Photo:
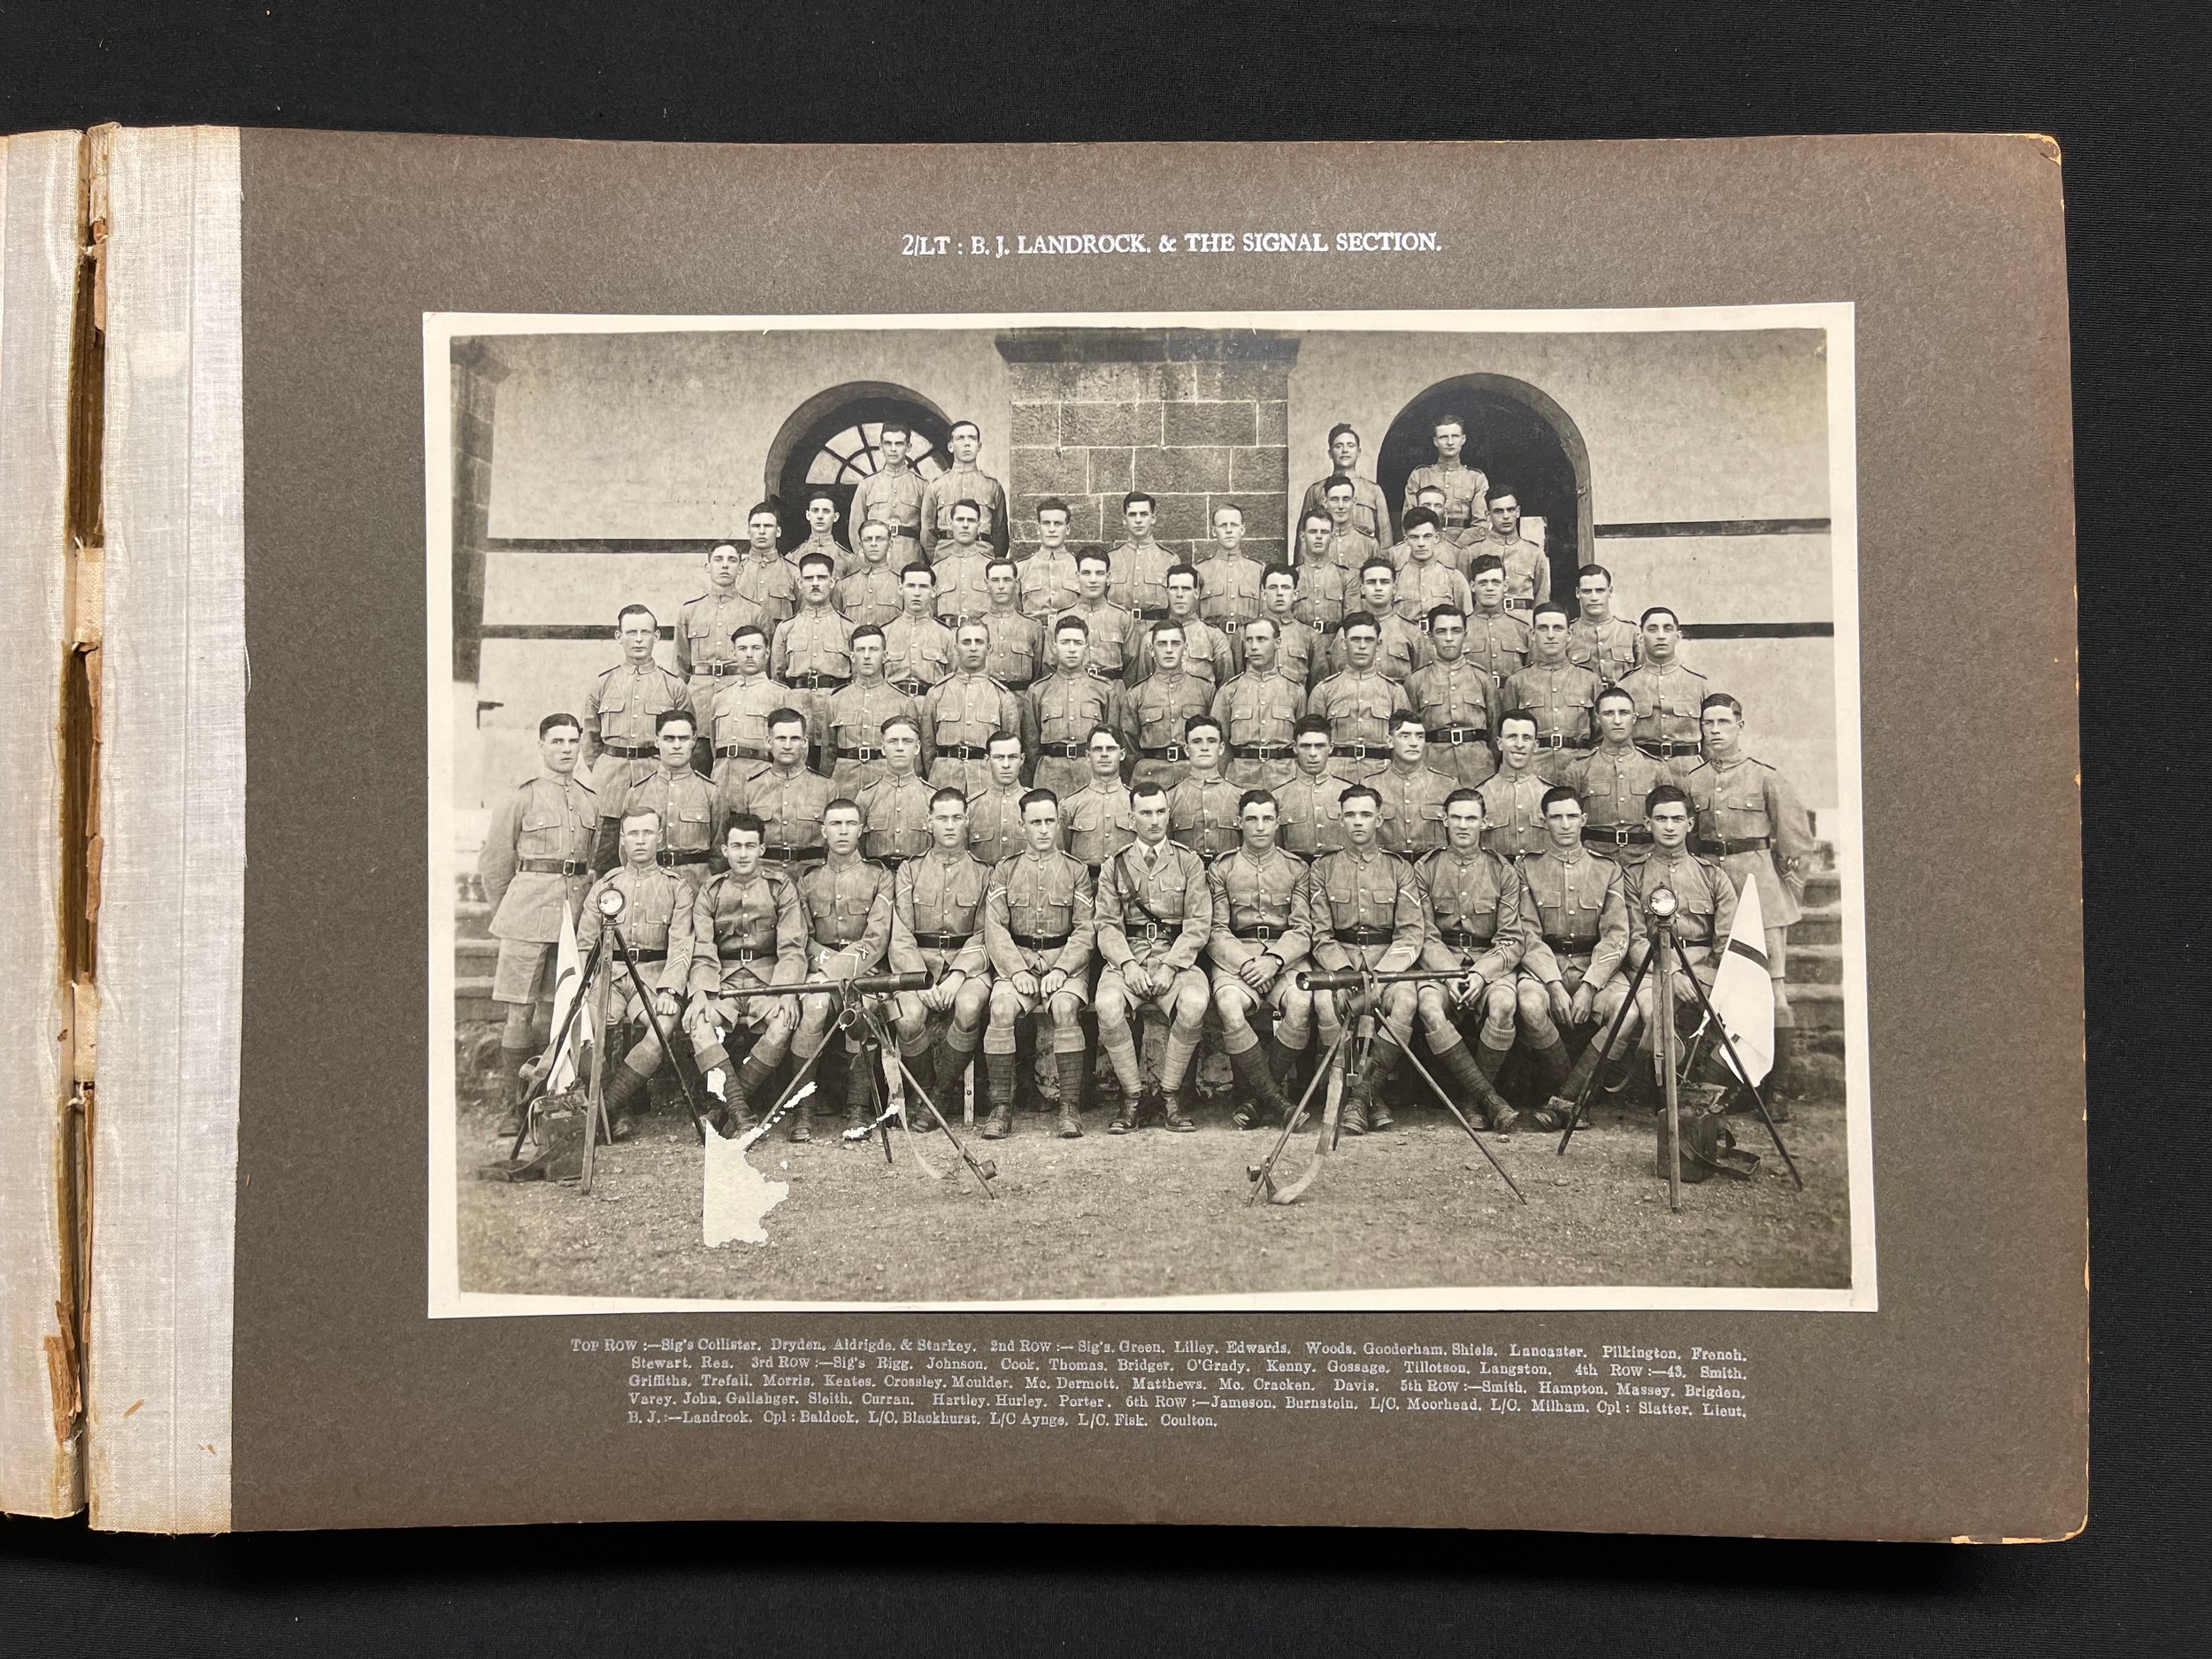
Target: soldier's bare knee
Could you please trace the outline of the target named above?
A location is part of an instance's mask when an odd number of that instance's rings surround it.
[[[1195,1026],[1203,1023],[1209,1005],[1210,999],[1203,985],[1185,982],[1176,993],[1171,1018],[1187,1026]]]
[[[1049,1007],[1050,1017],[1056,1027],[1064,1030],[1074,1026],[1080,1018],[1081,1001],[1073,995],[1063,992],[1053,996]]]

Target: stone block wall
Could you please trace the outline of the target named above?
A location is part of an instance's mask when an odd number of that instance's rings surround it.
[[[1003,332],[995,342],[1010,369],[1011,391],[1010,491],[1013,536],[1021,553],[1036,545],[1036,503],[1056,495],[1071,510],[1071,543],[1078,547],[1110,546],[1123,538],[1121,496],[1136,488],[1156,497],[1156,537],[1171,550],[1187,553],[1207,540],[1213,507],[1228,501],[1243,508],[1249,543],[1273,549],[1286,541],[1288,487],[1288,380],[1299,348],[1296,337],[1251,330],[1042,329]]]
[[[453,675],[457,681],[474,682],[478,679],[485,588],[486,553],[492,483],[495,404],[498,388],[508,373],[481,341],[457,340],[451,347],[450,392],[453,411],[451,426],[453,591]]]

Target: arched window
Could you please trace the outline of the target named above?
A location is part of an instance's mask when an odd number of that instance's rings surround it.
[[[948,470],[949,420],[936,406],[907,389],[879,382],[837,387],[810,399],[787,420],[770,452],[765,482],[784,521],[784,546],[795,546],[810,534],[803,513],[809,494],[822,488],[837,498],[839,511],[834,534],[851,547],[849,508],[858,484],[882,467],[881,431],[886,421],[898,421],[910,428],[907,457],[926,481]]]

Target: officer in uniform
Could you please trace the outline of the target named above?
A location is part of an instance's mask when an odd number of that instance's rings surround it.
[[[1326,642],[1336,634],[1356,590],[1353,572],[1334,561],[1330,551],[1334,522],[1325,511],[1302,518],[1300,541],[1294,564],[1299,573],[1295,615]],[[1322,672],[1320,655],[1317,652],[1315,673]]]
[[[1157,542],[1152,531],[1157,506],[1154,497],[1143,491],[1132,491],[1124,496],[1125,540],[1112,548],[1108,555],[1110,572],[1107,596],[1114,603],[1131,612],[1141,622],[1155,621],[1167,615],[1166,576],[1177,559]]]
[[[478,878],[492,912],[488,931],[500,942],[491,995],[503,1011],[499,1074],[503,1117],[498,1133],[510,1139],[516,1133],[521,1069],[549,1036],[550,1005],[556,988],[551,972],[565,906],[572,908],[584,895],[595,833],[596,808],[592,790],[577,774],[583,726],[575,715],[554,712],[539,723],[540,770],[518,784],[495,809],[477,863]],[[545,1006],[546,1040],[534,1036],[534,1008]]]
[[[710,715],[715,765],[714,779],[726,810],[734,810],[735,795],[743,780],[769,760],[766,725],[768,716],[778,709],[794,706],[796,701],[788,688],[765,674],[766,642],[763,629],[748,624],[738,630],[734,641],[737,671],[735,677],[721,680]]]
[[[1432,434],[1437,461],[1414,469],[1407,478],[1403,504],[1407,510],[1417,505],[1420,491],[1433,486],[1444,493],[1443,524],[1448,534],[1486,523],[1489,482],[1483,472],[1461,462],[1466,434],[1464,422],[1457,416],[1445,416],[1434,422]]]
[[[1469,567],[1469,580],[1475,604],[1466,618],[1465,656],[1490,673],[1498,687],[1526,664],[1531,648],[1531,633],[1527,624],[1507,611],[1505,605],[1506,577],[1502,565],[1494,554],[1477,556]]]
[[[981,924],[991,874],[969,851],[967,801],[956,789],[944,788],[932,797],[930,824],[933,844],[928,853],[902,864],[894,879],[889,971],[895,973],[927,972],[933,981],[927,990],[897,995],[895,1025],[900,1052],[918,1077],[927,1076],[932,1097],[949,1116],[953,1098],[973,1057],[990,1002],[990,974]],[[867,1122],[865,1087],[849,1094],[849,1127]],[[994,1116],[983,1127],[986,1138],[1001,1138],[1009,1125]],[[941,1033],[933,1066],[926,1064],[937,1033]],[[868,1068],[857,1065],[853,1071],[865,1082]]]
[[[1363,446],[1358,434],[1348,425],[1340,423],[1332,428],[1327,441],[1333,468],[1330,474],[1309,485],[1301,503],[1301,516],[1325,509],[1326,491],[1339,483],[1349,483],[1353,491],[1350,520],[1353,528],[1380,544],[1388,538],[1391,520],[1387,500],[1377,484],[1355,471]]]
[[[1053,625],[1053,670],[1034,684],[1025,698],[1036,750],[1033,780],[1037,787],[1054,793],[1056,803],[1083,787],[1089,775],[1088,743],[1091,732],[1102,726],[1118,732],[1125,727],[1124,694],[1119,685],[1087,672],[1088,630],[1081,616],[1068,615]]]
[[[1387,555],[1396,572],[1397,614],[1406,622],[1418,625],[1440,605],[1450,605],[1463,612],[1471,607],[1471,594],[1464,576],[1445,557],[1450,545],[1443,540],[1440,517],[1429,507],[1417,507],[1405,516],[1405,541]]]
[[[1528,664],[1507,678],[1498,700],[1502,707],[1528,710],[1537,718],[1537,771],[1549,785],[1563,782],[1569,764],[1591,749],[1594,705],[1603,685],[1591,671],[1575,665],[1566,658],[1568,620],[1564,608],[1546,600],[1537,606],[1532,618],[1532,651]]]
[[[832,582],[843,579],[853,565],[851,553],[835,539],[833,531],[839,511],[836,496],[826,490],[818,490],[809,494],[803,511],[810,530],[807,540],[784,555],[795,575],[803,577],[803,562],[809,554],[820,553],[830,560]]]
[[[789,869],[826,856],[820,820],[835,791],[831,780],[806,768],[807,722],[795,708],[773,710],[766,720],[771,760],[738,785],[734,796],[734,813],[757,818],[762,824],[761,857]]]
[[[748,516],[749,544],[742,551],[736,580],[737,590],[763,609],[762,625],[765,630],[795,613],[797,606],[797,585],[793,569],[777,549],[781,530],[780,516],[772,503],[763,502],[751,509]]]
[[[1337,771],[1349,781],[1361,781],[1385,768],[1390,753],[1388,736],[1391,717],[1409,707],[1403,682],[1384,676],[1375,666],[1380,628],[1375,618],[1362,611],[1347,617],[1340,635],[1345,666],[1319,683],[1309,700],[1309,712],[1327,718],[1333,732]]]
[[[1647,609],[1640,618],[1645,652],[1643,664],[1617,682],[1633,698],[1638,713],[1635,742],[1647,755],[1663,762],[1678,761],[1683,770],[1694,765],[1699,757],[1702,738],[1700,712],[1708,687],[1704,677],[1678,661],[1679,623],[1671,609],[1662,606]]]
[[[1014,560],[1002,557],[990,561],[987,572],[989,604],[983,618],[988,628],[988,646],[984,663],[984,672],[1018,698],[1045,669],[1048,652],[1045,625],[1019,608],[1020,569]]]
[[[1637,713],[1632,695],[1616,685],[1603,689],[1595,699],[1594,718],[1601,738],[1596,749],[1570,762],[1560,782],[1575,792],[1586,810],[1583,842],[1594,853],[1629,866],[1647,857],[1652,842],[1642,806],[1653,787],[1676,781],[1677,764],[1655,761],[1632,742]]]
[[[1137,651],[1140,624],[1136,617],[1106,597],[1110,568],[1108,555],[1092,549],[1077,557],[1079,598],[1077,603],[1054,620],[1056,633],[1059,622],[1071,617],[1085,622],[1087,641],[1086,660],[1088,672],[1098,678],[1122,682]]]
[[[1500,770],[1478,787],[1485,803],[1484,844],[1486,849],[1513,860],[1543,854],[1550,841],[1544,803],[1552,787],[1536,768],[1536,718],[1529,710],[1515,708],[1499,715],[1497,724],[1501,757]]]
[[[888,526],[875,519],[861,526],[857,536],[861,557],[837,586],[837,607],[854,626],[872,626],[880,628],[896,618],[904,608],[901,571],[888,561],[891,537]]]
[[[1275,792],[1279,811],[1279,837],[1286,850],[1310,861],[1323,853],[1338,850],[1343,844],[1340,802],[1348,782],[1332,769],[1333,743],[1331,723],[1327,716],[1310,712],[1298,720],[1293,731],[1293,769],[1290,776]]]
[[[1550,564],[1542,548],[1519,536],[1521,511],[1517,497],[1511,490],[1501,490],[1491,497],[1489,510],[1490,534],[1485,551],[1500,558],[1507,577],[1506,608],[1524,617],[1550,597]]]
[[[990,993],[989,1021],[983,1044],[992,1115],[1010,1123],[1014,1091],[1018,1019],[1043,1012],[1048,1018],[1059,1079],[1059,1134],[1065,1139],[1080,1137],[1080,1102],[1087,1059],[1080,1017],[1087,995],[1094,933],[1093,873],[1079,861],[1061,851],[1057,800],[1048,789],[1032,789],[1022,801],[1025,849],[994,868],[987,893],[984,925],[986,947],[995,975]]]
[[[1324,549],[1325,557],[1343,568],[1354,580],[1369,561],[1381,557],[1381,541],[1374,534],[1362,530],[1356,521],[1356,486],[1352,480],[1338,478],[1324,481],[1322,503],[1330,521],[1330,534]]]
[[[902,570],[923,552],[919,537],[926,485],[908,457],[911,430],[902,421],[885,421],[879,430],[880,461],[877,472],[860,480],[849,506],[849,521],[864,525],[872,519],[883,523],[889,532],[888,563],[895,571]]]
[[[1085,787],[1068,798],[1059,816],[1064,823],[1067,850],[1095,875],[1103,863],[1135,836],[1131,792],[1122,780],[1123,745],[1114,732],[1102,726],[1089,734],[1086,748],[1090,773]]]
[[[934,560],[941,557],[941,542],[953,534],[953,518],[959,503],[968,501],[978,508],[979,538],[988,552],[1005,552],[1010,545],[1004,486],[976,467],[981,434],[976,422],[964,419],[954,424],[947,440],[954,459],[951,467],[929,483],[925,490],[919,516],[923,553]]]
[[[1202,557],[1194,557],[1191,563],[1198,576],[1201,616],[1229,640],[1233,661],[1242,661],[1241,632],[1248,622],[1260,614],[1263,565],[1242,547],[1245,532],[1244,513],[1239,505],[1225,503],[1214,507],[1211,521],[1212,539]]]
[[[856,799],[861,791],[884,775],[882,726],[887,720],[902,717],[919,726],[920,708],[917,701],[883,679],[885,643],[883,628],[864,623],[854,628],[849,645],[855,674],[849,684],[830,694],[826,720],[827,750],[833,794]]]
[[[1630,927],[1622,868],[1609,860],[1594,857],[1582,846],[1582,807],[1570,788],[1548,789],[1542,802],[1548,836],[1543,854],[1522,861],[1523,956],[1517,987],[1520,1032],[1548,1095],[1558,1096],[1571,1071],[1562,1033],[1590,1024],[1600,995],[1626,959]],[[1529,1122],[1540,1131],[1565,1128],[1566,1114],[1549,1105],[1532,1113]]]
[[[1171,790],[1185,775],[1187,753],[1183,738],[1189,720],[1210,710],[1215,695],[1214,682],[1184,671],[1185,623],[1171,618],[1151,624],[1148,652],[1156,666],[1125,695],[1129,741],[1138,757],[1131,777],[1133,783],[1156,782]]]
[[[726,678],[739,673],[734,646],[735,633],[741,626],[766,625],[767,612],[757,600],[740,591],[737,584],[743,557],[733,544],[723,543],[710,549],[705,560],[709,578],[708,591],[682,603],[674,633],[676,669],[687,686],[691,707],[703,716],[711,710],[715,695]],[[694,760],[702,771],[712,771],[710,750]]]
[[[1305,695],[1326,670],[1326,655],[1322,634],[1297,616],[1297,603],[1302,568],[1279,563],[1271,565],[1263,572],[1261,586],[1262,615],[1275,626],[1277,644],[1276,670]]]
[[[650,609],[634,603],[623,607],[617,620],[623,660],[592,681],[583,702],[582,764],[588,768],[599,813],[592,860],[594,870],[603,872],[617,863],[619,810],[630,786],[657,767],[657,718],[671,709],[695,710],[684,678],[663,669],[653,656],[658,628]]]
[[[1278,845],[1279,808],[1269,791],[1248,790],[1239,801],[1240,845],[1209,867],[1213,930],[1208,945],[1213,1004],[1222,1025],[1224,1046],[1242,1089],[1232,1119],[1240,1130],[1286,1118],[1293,1079],[1310,1045],[1312,997],[1296,985],[1298,967],[1310,949],[1304,890],[1308,865]],[[1251,1025],[1251,1016],[1264,1004],[1272,1013],[1272,1039],[1263,1045]]]
[[[1455,607],[1440,604],[1428,618],[1428,641],[1431,660],[1407,680],[1408,701],[1421,716],[1427,740],[1426,763],[1455,784],[1473,787],[1486,780],[1496,769],[1490,727],[1497,688],[1487,670],[1468,660],[1464,653],[1467,634],[1465,612]]]
[[[828,742],[828,708],[831,696],[850,680],[853,672],[850,644],[854,625],[833,609],[830,602],[832,569],[828,555],[812,549],[798,559],[801,602],[798,612],[775,627],[770,658],[770,676],[793,691],[792,703],[806,717],[810,746],[818,754]]]
[[[629,788],[620,804],[620,815],[626,818],[641,812],[654,812],[662,826],[662,838],[655,860],[694,890],[705,880],[712,852],[717,809],[715,787],[691,767],[697,719],[689,710],[671,709],[655,717],[659,766]]]
[[[764,826],[749,814],[738,813],[724,826],[722,846],[728,869],[700,887],[693,904],[694,949],[683,1025],[709,1091],[720,1103],[709,1115],[718,1133],[733,1136],[751,1125],[751,1104],[787,1054],[799,1014],[793,998],[742,994],[772,984],[796,984],[806,976],[809,928],[796,885],[787,871],[764,864]],[[743,1063],[732,1076],[729,1044],[744,1048]]]
[[[1637,626],[1610,615],[1614,583],[1609,571],[1599,565],[1584,565],[1578,572],[1576,583],[1580,615],[1570,626],[1567,643],[1568,660],[1597,674],[1602,685],[1613,685],[1641,664],[1643,657],[1642,637]]]
[[[1294,764],[1291,749],[1295,725],[1307,710],[1303,686],[1279,672],[1278,626],[1272,617],[1256,617],[1247,625],[1241,635],[1246,670],[1225,685],[1212,701],[1211,714],[1223,728],[1229,753],[1225,776],[1240,789],[1268,789],[1287,780]]]
[[[597,906],[602,891],[618,891],[626,902],[615,922],[625,948],[614,959],[608,1025],[632,1023],[640,1032],[621,1063],[604,1072],[603,1101],[611,1140],[626,1139],[634,1115],[664,1055],[637,992],[641,983],[662,1030],[666,1031],[680,1017],[693,954],[694,888],[656,862],[663,830],[657,814],[647,809],[618,820],[621,864],[598,879],[588,891],[576,930],[580,952],[588,959],[607,922]],[[624,956],[638,973],[633,981]]]
[[[1429,659],[1426,634],[1398,615],[1394,573],[1386,561],[1378,557],[1368,561],[1358,575],[1365,616],[1373,620],[1378,634],[1374,665],[1378,673],[1402,685]],[[1331,660],[1333,672],[1343,671],[1349,660],[1345,633],[1340,631],[1333,643]],[[1363,614],[1356,611],[1345,618],[1348,629],[1352,615]]]
[[[926,851],[933,840],[928,823],[931,788],[918,771],[922,750],[921,728],[913,718],[895,715],[883,723],[884,776],[865,787],[857,802],[864,827],[859,844],[862,856],[893,872],[908,858]]]
[[[1169,833],[1171,840],[1194,850],[1208,863],[1234,849],[1241,839],[1240,790],[1223,775],[1224,736],[1219,721],[1202,712],[1187,720],[1183,739],[1188,760],[1187,773],[1169,791]]]
[[[968,800],[967,829],[969,849],[988,869],[1019,853],[1024,843],[1019,804],[1026,790],[1019,777],[1025,757],[1020,736],[1013,731],[1002,730],[993,733],[987,743],[988,780],[984,787]]]
[[[1176,564],[1167,573],[1168,615],[1163,619],[1180,626],[1184,641],[1182,662],[1184,672],[1208,680],[1208,698],[1235,672],[1236,657],[1228,636],[1203,620],[1199,612],[1199,576],[1194,566]],[[1154,673],[1156,665],[1150,649],[1154,624],[1140,633],[1133,684]]]
[[[840,983],[874,972],[883,962],[892,930],[892,874],[857,853],[863,815],[857,804],[841,798],[830,803],[823,823],[827,857],[821,864],[806,865],[797,877],[801,898],[810,927],[807,982]],[[826,1041],[839,1009],[839,998],[826,991],[802,996],[798,1028],[792,1042],[792,1055],[802,1065],[818,1052]],[[795,1107],[790,1138],[795,1143],[812,1140],[812,1095]],[[847,1076],[864,1069],[856,1059]]]
[[[1379,796],[1378,838],[1385,850],[1411,861],[1445,845],[1445,802],[1453,790],[1452,780],[1425,764],[1426,739],[1421,713],[1403,709],[1392,717],[1390,733],[1392,757],[1384,769],[1366,780]]]
[[[964,798],[987,781],[987,745],[992,733],[1002,730],[1024,731],[1025,717],[1020,701],[1012,692],[982,671],[990,645],[989,626],[979,618],[962,622],[956,634],[956,672],[930,689],[924,701],[924,727],[933,760],[928,780],[936,788],[953,787]]]
[[[992,606],[987,575],[995,553],[979,540],[981,511],[975,502],[964,500],[954,504],[950,517],[950,540],[939,541],[934,565],[937,578],[934,607],[939,620],[956,629],[962,621],[982,618]]]
[[[1072,607],[1079,599],[1075,554],[1067,545],[1071,513],[1066,503],[1056,497],[1045,497],[1037,503],[1036,513],[1040,543],[1019,565],[1019,603],[1025,614],[1041,622]]]
[[[1518,1113],[1491,1104],[1499,1071],[1515,1041],[1517,999],[1516,983],[1523,950],[1520,877],[1510,863],[1481,847],[1485,805],[1478,790],[1460,787],[1449,794],[1445,810],[1446,845],[1425,856],[1415,868],[1425,926],[1420,965],[1452,975],[1448,982],[1419,984],[1417,1004],[1432,1054],[1463,1102],[1480,1102],[1488,1127],[1501,1134],[1509,1133],[1518,1122]],[[1478,1043],[1467,1044],[1455,1021],[1471,1014],[1481,1020]]]
[[[1168,794],[1156,784],[1146,783],[1131,791],[1135,840],[1108,857],[1096,882],[1096,943],[1102,963],[1095,995],[1101,1043],[1121,1086],[1122,1106],[1108,1129],[1113,1134],[1129,1133],[1156,1115],[1170,1131],[1186,1133],[1196,1128],[1187,1113],[1183,1089],[1210,1001],[1206,979],[1195,964],[1211,933],[1210,894],[1205,864],[1195,853],[1170,841]],[[1148,1005],[1170,1020],[1164,1061],[1156,1081],[1141,1075],[1132,1018]]]
[[[1307,911],[1312,960],[1322,970],[1342,972],[1362,965],[1377,972],[1396,972],[1414,966],[1423,944],[1424,925],[1418,889],[1409,864],[1382,849],[1377,838],[1379,798],[1373,787],[1361,782],[1345,789],[1340,803],[1345,847],[1314,859],[1307,881]],[[1378,1092],[1393,1072],[1410,1035],[1417,1002],[1414,985],[1408,981],[1376,987],[1376,1013],[1391,1035],[1375,1040],[1362,1071],[1348,1079],[1342,1100],[1341,1133],[1355,1135],[1391,1128],[1394,1120]],[[1368,1010],[1367,993],[1315,991],[1314,1005],[1323,1039],[1329,1042]]]

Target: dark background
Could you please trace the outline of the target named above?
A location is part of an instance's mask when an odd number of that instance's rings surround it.
[[[2074,319],[2094,1263],[2092,1525],[2066,1546],[1984,1549],[1497,1535],[1090,1529],[654,1526],[161,1540],[88,1535],[80,1522],[0,1524],[0,1651],[486,1650],[898,1650],[1481,1651],[1608,1645],[1635,1652],[1932,1650],[2193,1650],[2203,1640],[2206,1454],[2207,1260],[2203,796],[2194,698],[2206,635],[2191,556],[2202,547],[2208,21],[2198,5],[1484,6],[1472,0],[1378,6],[891,5],[373,6],[0,4],[0,129],[183,122],[714,141],[1589,137],[1928,130],[2040,130],[2064,146]]]

